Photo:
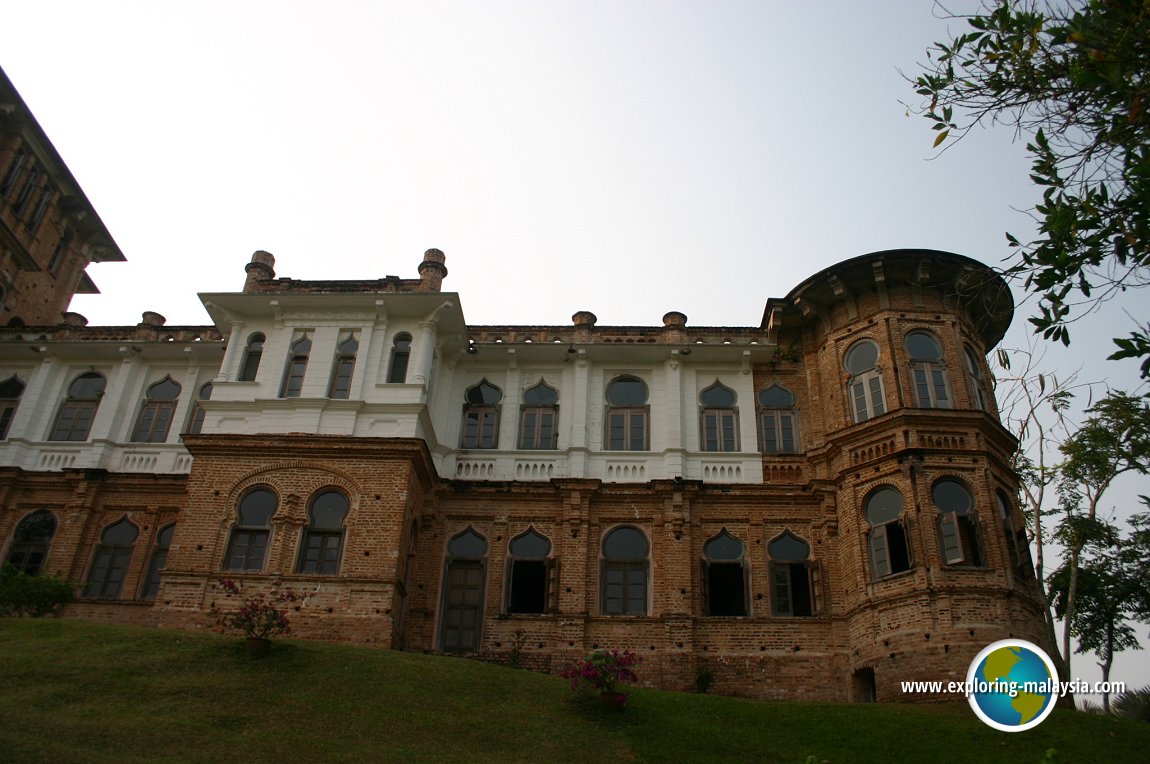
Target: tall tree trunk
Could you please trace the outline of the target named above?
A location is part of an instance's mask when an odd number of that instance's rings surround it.
[[[1110,703],[1110,694],[1108,685],[1111,667],[1113,660],[1114,624],[1113,619],[1107,623],[1107,630],[1105,648],[1105,652],[1103,656],[1103,662],[1099,664],[1102,670],[1102,681],[1104,682],[1103,701],[1103,707],[1106,714],[1112,714]]]

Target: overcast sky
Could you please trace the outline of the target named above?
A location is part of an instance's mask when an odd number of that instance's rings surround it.
[[[1008,255],[1004,231],[1026,240],[1034,229],[1024,210],[1037,200],[1023,147],[1007,128],[980,132],[937,157],[928,123],[899,102],[917,99],[900,72],[914,73],[929,43],[965,26],[938,18],[927,0],[527,2],[288,2],[104,2],[10,3],[0,30],[0,61],[129,259],[88,268],[103,295],[77,297],[72,306],[96,324],[136,324],[144,310],[157,310],[173,325],[209,322],[195,293],[240,290],[250,253],[262,248],[275,254],[277,275],[312,279],[414,277],[424,249],[437,246],[448,257],[445,290],[457,291],[469,324],[567,324],[577,310],[592,310],[603,324],[659,325],[669,309],[687,313],[691,325],[758,325],[767,297],[784,295],[809,276],[841,260],[882,249],[919,247],[948,250],[999,266]],[[1137,385],[1137,365],[1103,362],[1111,336],[1134,328],[1117,305],[1094,326],[1077,328],[1071,352],[1053,352],[1049,364],[1131,390]],[[1150,661],[1119,656],[1115,675],[1138,662],[1133,684],[1150,684]],[[1005,344],[1017,347],[1026,342],[1024,305]],[[1093,660],[1079,657],[1074,674],[1092,679]],[[954,0],[951,10],[971,10],[976,2]]]

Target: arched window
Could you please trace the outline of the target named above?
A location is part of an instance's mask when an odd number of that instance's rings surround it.
[[[28,575],[37,575],[41,570],[57,527],[57,522],[54,514],[46,510],[37,510],[25,516],[16,526],[11,547],[6,561],[20,571]]]
[[[26,211],[31,201],[41,174],[40,168],[34,166],[30,169],[28,179],[24,184],[17,195],[12,205],[14,211],[17,216],[22,218]]]
[[[1032,573],[1033,569],[1029,549],[1029,541],[1025,527],[1016,521],[1012,503],[1002,490],[996,490],[995,495],[1003,528],[1006,545],[1012,566],[1021,573]]]
[[[701,570],[704,614],[710,616],[744,616],[749,615],[746,555],[745,544],[724,530],[703,545],[703,558]]]
[[[85,586],[83,596],[98,599],[117,599],[120,595],[135,541],[138,536],[138,527],[125,518],[105,529],[101,536],[101,543],[97,548]]]
[[[201,386],[198,393],[197,399],[193,405],[187,430],[188,434],[201,434],[205,416],[205,411],[200,401],[210,400],[213,389],[213,384],[209,382]]]
[[[160,443],[166,441],[172,418],[182,387],[168,376],[164,379],[150,386],[147,391],[145,401],[139,413],[131,439],[132,442]]]
[[[259,572],[263,569],[270,533],[270,521],[278,507],[278,499],[271,490],[264,488],[256,488],[247,492],[240,501],[237,522],[232,530],[225,561],[225,569],[236,571]]]
[[[894,487],[886,486],[876,490],[867,498],[865,506],[865,516],[870,528],[868,535],[868,544],[871,560],[872,572],[875,578],[879,578],[910,570],[910,552],[906,530],[902,516],[903,504],[901,494]]]
[[[738,416],[736,407],[737,397],[736,393],[717,381],[700,394],[701,441],[701,450],[709,452],[731,452],[739,450]]]
[[[987,389],[983,375],[981,362],[970,345],[964,345],[964,357],[971,400],[973,405],[978,409],[985,411],[990,411]]]
[[[942,361],[942,350],[937,340],[930,333],[923,331],[914,331],[907,335],[905,345],[910,361],[910,369],[915,391],[916,405],[923,408],[951,408],[951,400],[945,367]]]
[[[541,382],[524,392],[520,416],[519,441],[519,448],[527,450],[551,450],[557,447],[557,430],[556,425],[558,392]]]
[[[312,501],[309,513],[310,525],[303,530],[297,567],[297,573],[328,574],[337,574],[339,569],[344,531],[344,523],[350,507],[348,498],[341,492],[333,490],[326,490],[316,495]]]
[[[851,376],[848,385],[848,398],[850,402],[853,418],[856,423],[862,423],[871,418],[882,415],[886,411],[885,396],[882,378],[877,366],[879,355],[879,349],[876,343],[870,340],[860,340],[850,347],[844,357],[844,366]]]
[[[25,388],[25,384],[15,375],[0,383],[0,440],[7,438],[10,426],[19,404],[20,399]]]
[[[161,573],[165,567],[175,528],[175,524],[169,524],[161,529],[157,534],[148,569],[142,596],[146,600],[155,599],[159,590]]]
[[[400,333],[394,337],[390,357],[387,379],[387,383],[405,383],[411,350],[412,338],[410,334]]]
[[[88,372],[77,377],[69,386],[68,395],[59,410],[49,440],[54,441],[83,441],[88,439],[91,426],[107,381],[100,373]]]
[[[306,333],[293,341],[289,358],[285,369],[279,397],[284,398],[300,397],[302,389],[310,352],[312,345],[312,341]]]
[[[548,539],[533,529],[529,529],[522,534],[512,539],[509,545],[508,577],[506,599],[507,613],[521,613],[539,614],[555,609],[558,597],[557,588],[558,573],[557,562],[550,558],[552,546]]]
[[[939,520],[939,528],[943,561],[946,565],[965,565],[978,566],[983,564],[975,519],[973,498],[969,490],[960,482],[951,478],[942,478],[935,483],[932,490],[932,498],[940,513]]]
[[[333,366],[332,376],[329,385],[328,397],[334,399],[349,399],[351,383],[356,361],[356,356],[358,349],[358,341],[354,333],[348,333],[337,345],[337,354]]]
[[[786,531],[768,543],[768,553],[772,591],[772,614],[779,616],[810,616],[817,612],[817,567],[810,559],[810,544],[788,531]]]
[[[602,613],[609,615],[646,615],[649,561],[649,543],[645,535],[636,528],[624,526],[613,530],[605,536],[602,544],[601,575]]]
[[[257,376],[265,341],[265,335],[261,333],[254,333],[248,339],[237,381],[255,381]]]
[[[799,441],[797,427],[797,413],[795,409],[795,397],[792,392],[776,384],[761,391],[758,397],[760,412],[760,436],[763,453],[796,453],[799,449]]]
[[[479,649],[483,616],[484,588],[488,545],[486,540],[469,527],[448,542],[445,566],[441,643],[443,651],[456,652],[471,652]]]
[[[623,376],[611,381],[607,386],[606,395],[608,405],[606,420],[606,450],[621,451],[649,451],[648,418],[648,393],[646,384],[635,377]]]
[[[502,398],[502,392],[485,379],[468,389],[465,396],[463,430],[460,448],[466,449],[493,449],[498,447],[499,411],[499,403]]]

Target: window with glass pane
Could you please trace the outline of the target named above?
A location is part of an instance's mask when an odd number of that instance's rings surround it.
[[[7,438],[9,429],[19,404],[20,399],[25,387],[24,383],[16,377],[12,376],[0,384],[0,440]]]
[[[194,403],[187,430],[188,434],[198,434],[202,432],[205,416],[205,410],[199,402],[202,401],[210,400],[214,385],[210,382],[201,386],[198,395],[197,401]]]
[[[88,372],[77,377],[68,388],[68,396],[62,404],[56,418],[49,440],[56,441],[84,441],[88,439],[91,426],[98,408],[99,401],[104,391],[106,380],[100,373]]]
[[[719,535],[709,540],[703,547],[703,560],[701,570],[704,614],[710,616],[745,616],[749,614],[748,601],[747,571],[744,543],[730,534],[724,529]]]
[[[916,402],[919,407],[928,408],[950,408],[951,404],[945,368],[942,362],[942,353],[940,345],[931,334],[921,331],[908,333],[905,344],[910,360],[910,368],[914,386]]]
[[[255,333],[249,337],[241,365],[238,381],[255,381],[262,357],[263,347],[266,340],[265,335],[261,333]]]
[[[125,519],[105,529],[101,537],[101,543],[96,550],[83,593],[84,597],[100,599],[117,599],[120,595],[130,560],[134,543],[138,535],[138,527]]]
[[[510,557],[508,567],[507,602],[506,608],[508,613],[525,614],[540,614],[548,611],[548,601],[551,597],[550,586],[550,562],[551,543],[546,537],[531,529],[512,540],[509,546]]]
[[[758,400],[760,408],[760,435],[763,453],[795,453],[799,450],[796,426],[797,414],[795,410],[795,397],[793,393],[777,385],[773,385],[759,393]]]
[[[147,391],[145,401],[141,409],[131,438],[132,442],[162,443],[166,440],[179,395],[182,387],[168,376],[164,379],[150,386]]]
[[[557,447],[557,432],[556,428],[558,392],[541,382],[524,393],[520,415],[519,448],[530,450],[551,450]]]
[[[1033,578],[1033,571],[1029,549],[1029,541],[1023,522],[1016,522],[1012,503],[1001,490],[996,490],[996,498],[1003,527],[1005,541],[1012,566],[1021,572],[1029,572]]]
[[[411,335],[401,332],[394,337],[387,377],[387,383],[404,383],[406,379],[412,340]]]
[[[41,569],[57,527],[55,516],[47,510],[37,510],[26,516],[17,524],[6,562],[12,565],[18,570],[28,575],[37,575]]]
[[[940,545],[944,564],[978,566],[982,565],[982,558],[974,516],[974,506],[973,497],[968,489],[959,481],[949,478],[943,478],[936,482],[932,490],[932,498],[940,513],[939,518]]]
[[[313,500],[309,511],[310,525],[303,530],[297,573],[338,574],[340,561],[344,531],[343,525],[350,506],[348,498],[341,492],[332,490],[320,492]]]
[[[498,447],[499,403],[502,398],[502,392],[484,379],[478,384],[468,389],[465,398],[463,429],[461,443],[461,448],[479,449],[484,448],[493,449]]]
[[[637,378],[624,376],[615,379],[607,386],[607,401],[609,405],[606,418],[606,450],[627,451],[649,451],[648,429],[647,386]]]
[[[280,398],[300,397],[302,389],[312,343],[309,337],[305,334],[293,342],[289,359],[286,367],[280,394]]]
[[[988,395],[982,372],[982,365],[972,348],[968,345],[963,348],[972,405],[983,411],[989,411]]]
[[[848,398],[851,404],[852,416],[857,424],[885,413],[885,398],[881,375],[877,368],[879,353],[878,345],[870,340],[860,340],[850,347],[844,357],[844,366],[851,375],[848,385]]]
[[[649,543],[641,531],[631,527],[622,527],[614,530],[605,537],[602,547],[603,554],[601,572],[603,613],[610,615],[645,615],[647,611],[647,592]]]
[[[157,535],[155,544],[149,564],[142,599],[150,600],[155,598],[159,589],[161,574],[166,565],[169,550],[176,525],[172,524],[162,528]]]
[[[730,452],[739,450],[736,403],[737,397],[735,392],[717,382],[700,393],[702,450],[712,452]]]
[[[224,566],[227,570],[258,572],[263,569],[270,532],[270,520],[278,506],[278,499],[272,491],[264,488],[257,488],[246,493],[239,503],[237,524],[232,530]]]
[[[787,530],[768,544],[768,553],[772,593],[772,614],[780,616],[809,616],[815,613],[814,567],[810,559],[810,545]]]
[[[876,579],[902,572],[910,569],[910,550],[905,526],[902,519],[903,507],[903,500],[897,489],[887,486],[874,491],[866,501],[865,515],[870,528],[868,535],[868,546],[871,558],[872,572]]]
[[[354,334],[348,334],[337,344],[337,354],[333,366],[332,376],[329,386],[328,397],[334,399],[349,399],[351,384],[355,366],[358,347],[358,342]]]

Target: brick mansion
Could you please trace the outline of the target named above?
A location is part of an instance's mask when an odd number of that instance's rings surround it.
[[[236,265],[236,290],[200,294],[211,325],[171,326],[155,311],[133,326],[93,326],[67,309],[74,294],[97,291],[84,269],[91,263],[126,259],[11,83],[0,71],[0,559],[30,573],[59,573],[76,582],[79,599],[65,615],[130,624],[206,630],[219,578],[235,579],[249,591],[289,588],[305,596],[292,622],[299,637],[502,660],[514,650],[533,668],[556,671],[598,646],[639,652],[645,684],[691,690],[701,672],[713,674],[715,691],[763,698],[901,701],[900,680],[963,680],[971,657],[995,640],[1016,636],[1047,646],[1042,595],[1034,574],[1010,458],[1017,442],[1000,424],[985,356],[1000,342],[1014,314],[1010,290],[994,270],[963,255],[924,249],[889,250],[847,259],[766,300],[760,325],[733,327],[694,326],[677,310],[650,326],[604,326],[587,310],[561,325],[469,325],[448,280],[448,259],[438,249],[410,258],[414,276],[328,281],[281,277],[271,254],[260,251]]]

